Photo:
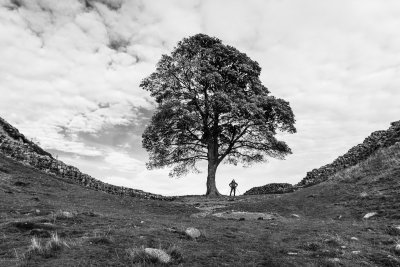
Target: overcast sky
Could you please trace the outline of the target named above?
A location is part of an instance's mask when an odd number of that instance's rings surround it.
[[[228,182],[235,177],[241,193],[252,187],[274,182],[298,183],[311,170],[330,162],[353,146],[359,143],[373,131],[388,128],[390,122],[400,120],[400,0],[319,1],[295,0],[290,1],[266,0],[255,1],[213,0],[206,1],[126,0],[0,0],[0,115],[28,137],[37,140],[41,146],[64,161],[103,181],[167,195],[205,194],[206,164],[201,165],[202,173],[177,179],[169,178],[167,169],[148,171],[145,167],[147,153],[141,146],[141,134],[155,107],[149,94],[139,88],[140,81],[151,73],[162,54],[169,53],[182,38],[201,33],[214,36],[246,53],[262,67],[261,79],[274,95],[289,101],[296,117],[297,134],[281,136],[294,151],[285,161],[274,160],[248,168],[220,165],[217,174],[217,185],[221,193],[228,193]]]

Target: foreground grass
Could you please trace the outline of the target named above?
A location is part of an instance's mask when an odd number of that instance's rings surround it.
[[[0,156],[0,266],[14,266],[18,264],[28,266],[144,266],[174,265],[187,266],[400,266],[398,245],[400,238],[398,215],[400,169],[394,164],[387,166],[388,159],[383,159],[380,165],[372,162],[352,170],[353,174],[349,173],[338,174],[337,180],[301,190],[291,194],[280,195],[239,197],[232,201],[228,199],[212,200],[200,196],[182,198],[171,203],[114,196],[86,189],[22,166]],[[230,220],[210,216],[195,218],[190,216],[200,211],[194,207],[205,204],[219,206],[216,211],[229,211],[268,212],[274,215],[272,220]],[[143,253],[146,248],[163,249],[173,260],[169,263],[164,263]],[[200,230],[201,237],[194,239],[183,234],[187,227],[194,227]],[[366,219],[362,217],[369,212],[377,212],[376,216]],[[398,155],[393,150],[388,158],[394,162]]]

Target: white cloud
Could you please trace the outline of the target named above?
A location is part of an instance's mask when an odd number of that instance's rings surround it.
[[[144,170],[144,150],[132,151],[132,146],[118,147],[90,142],[79,137],[82,132],[95,136],[108,127],[119,125],[136,125],[141,118],[135,113],[141,107],[152,109],[153,105],[148,93],[139,88],[140,81],[154,70],[157,61],[163,53],[169,53],[180,39],[199,32],[216,36],[225,42],[238,48],[260,63],[263,69],[261,79],[274,95],[289,100],[297,118],[298,134],[284,137],[295,152],[285,161],[276,161],[246,169],[235,167],[223,166],[219,171],[218,185],[223,188],[231,175],[237,175],[242,189],[275,181],[297,182],[311,169],[327,163],[361,141],[373,131],[388,128],[389,122],[399,120],[400,78],[400,36],[397,32],[400,25],[400,3],[394,0],[382,2],[377,0],[331,1],[242,1],[238,0],[176,1],[151,0],[147,1],[91,1],[91,7],[86,7],[83,1],[21,0],[19,9],[8,0],[0,0],[0,116],[19,127],[21,131],[30,137],[37,137],[45,148],[50,148],[85,156],[105,157],[101,162],[69,158],[74,164],[99,177],[113,176],[132,181],[138,187],[167,194],[204,193],[205,173],[176,180],[167,178],[167,170],[150,171]],[[110,166],[108,171],[99,171],[96,166]],[[140,134],[136,132],[133,140],[140,140]],[[60,126],[67,127],[66,133],[62,133]]]
[[[138,160],[131,157],[128,154],[114,151],[109,153],[108,153],[106,157],[105,156],[105,161],[111,169],[116,170],[121,173],[132,173],[134,174],[139,171],[143,170],[145,166],[144,165],[143,161]]]

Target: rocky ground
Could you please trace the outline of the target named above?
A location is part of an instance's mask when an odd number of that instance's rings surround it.
[[[191,196],[179,197],[172,201],[164,201],[114,195],[86,188],[59,177],[43,173],[0,155],[0,266],[213,266],[400,266],[400,163],[400,145],[380,152],[365,162],[337,174],[326,182],[287,194],[228,197],[209,199],[202,196]]]

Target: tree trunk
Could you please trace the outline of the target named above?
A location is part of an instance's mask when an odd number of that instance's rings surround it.
[[[211,197],[217,197],[221,196],[216,187],[215,178],[217,168],[219,164],[218,163],[218,144],[213,140],[211,140],[208,145],[208,168],[207,185],[207,189],[206,196]]]
[[[216,187],[215,176],[217,168],[217,165],[215,165],[211,162],[209,162],[208,165],[207,187],[207,189],[206,196],[211,197],[217,197],[221,196],[221,195]]]

